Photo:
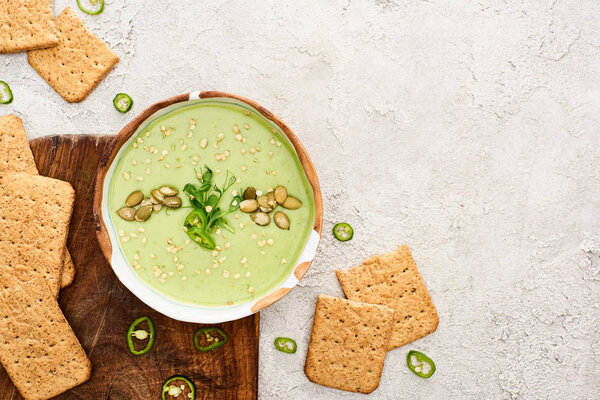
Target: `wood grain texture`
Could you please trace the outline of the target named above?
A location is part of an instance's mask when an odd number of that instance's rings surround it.
[[[240,320],[218,325],[229,334],[230,343],[210,353],[200,353],[193,348],[192,335],[200,325],[175,321],[152,310],[130,293],[117,279],[97,244],[92,206],[94,181],[100,158],[111,137],[105,136],[78,136],[45,137],[30,142],[41,175],[46,175],[71,182],[76,192],[75,208],[70,228],[68,247],[79,271],[73,284],[60,292],[59,304],[92,362],[93,368],[91,380],[56,398],[59,399],[91,399],[104,400],[159,399],[163,380],[175,374],[187,375],[197,386],[197,399],[226,400],[257,400],[258,368],[258,341],[259,315],[255,314]],[[156,340],[153,348],[147,355],[135,357],[128,352],[126,341],[126,331],[133,320],[143,314],[152,318],[156,326]],[[4,400],[22,399],[0,366],[0,398]]]

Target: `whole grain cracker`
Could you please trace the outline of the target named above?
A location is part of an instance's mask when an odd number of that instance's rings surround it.
[[[398,249],[383,256],[379,255],[369,258],[363,264],[346,271],[342,270],[336,271],[338,279],[347,298],[351,300],[387,306],[395,310],[393,327],[388,346],[388,350],[403,346],[434,332],[437,328],[439,321],[438,314],[407,245],[404,245]]]
[[[0,287],[8,288],[21,282],[28,281],[38,276],[44,277],[53,294],[57,297],[60,283],[64,252],[75,192],[69,183],[47,177],[22,173],[0,173]]]
[[[325,295],[318,295],[305,367],[305,373],[312,382],[336,389],[364,393],[370,393],[378,387],[385,360],[388,338],[390,333],[394,313],[392,309],[383,306],[361,303]]]
[[[29,50],[52,47],[58,45],[58,39],[55,33],[51,0],[2,0],[0,3],[0,53],[10,53]]]
[[[119,60],[106,44],[94,35],[73,12],[68,6],[55,20],[56,30],[59,41],[58,45],[52,48],[32,51],[28,53],[28,60],[31,66],[68,102],[81,102],[108,73]]]
[[[24,172],[38,176],[38,171],[31,151],[22,120],[17,116],[13,114],[0,116],[0,172]],[[61,288],[68,286],[73,282],[75,275],[75,266],[68,251],[65,246],[64,262],[63,269],[61,276]]]
[[[0,361],[6,370],[13,383],[26,400],[39,400],[52,398],[88,380],[91,374],[91,363],[61,311],[52,293],[44,281],[39,278],[7,289],[0,289]]]

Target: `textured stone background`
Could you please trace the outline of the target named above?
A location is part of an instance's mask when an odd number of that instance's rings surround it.
[[[108,0],[105,12],[97,17],[79,15],[122,59],[118,66],[82,104],[66,104],[27,64],[25,54],[0,56],[0,79],[11,83],[16,101],[0,113],[15,112],[23,117],[30,137],[67,133],[114,133],[151,102],[194,89],[221,89],[254,98],[288,122],[305,144],[319,172],[325,203],[325,234],[315,262],[299,288],[262,314],[260,399],[367,399],[318,386],[308,382],[302,370],[316,294],[341,295],[333,270],[353,266],[371,254],[388,251],[405,242],[409,244],[439,311],[441,324],[432,336],[388,354],[380,388],[367,398],[500,399],[592,399],[600,393],[600,145],[600,5],[596,0],[454,1],[381,0],[309,1],[188,1]],[[436,360],[438,371],[430,381],[414,377],[404,365],[407,349],[420,349]],[[356,227],[355,240],[345,244],[334,241],[329,232],[334,223],[345,219]],[[112,97],[121,90],[130,93],[136,102],[132,113],[123,116],[112,109]],[[271,341],[278,335],[296,337],[300,351],[292,356],[276,352]],[[76,0],[55,0],[55,14]]]

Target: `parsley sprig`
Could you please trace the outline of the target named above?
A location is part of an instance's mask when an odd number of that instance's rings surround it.
[[[191,239],[201,246],[208,249],[214,249],[216,245],[213,235],[217,228],[222,228],[234,233],[234,230],[228,223],[224,217],[234,212],[239,209],[239,205],[243,199],[240,194],[234,196],[227,209],[223,210],[218,206],[225,192],[235,184],[237,178],[229,171],[227,171],[224,182],[221,186],[213,182],[214,173],[206,164],[203,169],[196,175],[200,185],[189,183],[184,186],[183,192],[188,195],[193,209],[187,216],[184,224],[186,232]]]

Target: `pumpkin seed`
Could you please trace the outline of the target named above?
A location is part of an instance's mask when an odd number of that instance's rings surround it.
[[[168,196],[170,197],[165,197],[163,201],[164,206],[173,209],[179,208],[181,206],[182,202],[181,198],[177,196]]]
[[[270,205],[269,207],[267,196],[263,195],[260,195],[257,200],[260,207],[266,208],[270,208]]]
[[[244,200],[255,199],[256,199],[256,191],[254,187],[249,187],[244,191],[243,196]]]
[[[156,212],[158,212],[162,209],[163,205],[164,204],[155,204],[153,207],[153,211]]]
[[[286,200],[288,196],[286,187],[280,185],[276,187],[274,191],[275,195],[275,199],[279,204],[283,204]]]
[[[279,211],[274,214],[274,221],[277,226],[281,229],[282,229],[286,230],[290,228],[290,222],[287,216],[283,212]]]
[[[123,219],[127,221],[133,221],[135,217],[136,210],[134,208],[130,207],[123,207],[117,211],[117,214]]]
[[[144,194],[140,191],[134,191],[127,197],[126,204],[129,207],[134,207],[138,205],[144,198]]]
[[[263,212],[259,212],[254,214],[253,215],[252,213],[251,218],[257,225],[264,226],[268,225],[270,223],[271,219],[269,215]]]
[[[164,201],[165,195],[162,193],[161,193],[159,189],[155,189],[151,191],[152,198],[154,198],[158,203],[162,203],[163,199]]]
[[[269,192],[267,196],[267,203],[269,207],[273,208],[277,207],[278,204],[275,198],[275,196],[274,192]]]
[[[143,222],[149,219],[153,211],[153,206],[141,206],[135,213],[135,220],[138,221]]]
[[[161,193],[165,196],[170,197],[175,196],[180,192],[175,188],[167,186],[164,186],[159,188],[160,193]]]
[[[161,202],[157,200],[154,196],[150,196],[149,198],[150,202],[154,205],[160,204]]]
[[[284,203],[282,203],[282,206],[287,209],[291,209],[292,210],[300,208],[302,206],[302,202],[298,199],[292,196],[288,196]]]
[[[140,203],[140,207],[151,206],[155,205],[154,204],[150,199],[151,198],[146,198]]]
[[[251,213],[257,210],[258,208],[258,204],[257,200],[253,199],[248,199],[243,201],[242,201],[239,206],[241,211],[247,213]]]

